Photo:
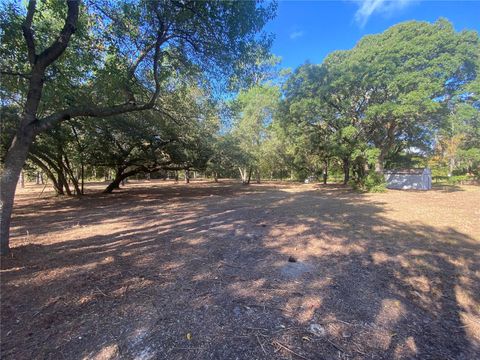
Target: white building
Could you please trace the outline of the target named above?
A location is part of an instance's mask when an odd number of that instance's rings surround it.
[[[401,169],[386,171],[384,173],[387,184],[387,188],[392,189],[402,189],[425,190],[430,190],[432,187],[432,183],[431,170],[427,168],[421,168],[417,169]]]

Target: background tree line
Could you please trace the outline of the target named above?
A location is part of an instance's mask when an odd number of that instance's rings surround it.
[[[480,45],[478,33],[471,31],[457,32],[447,20],[440,19],[434,23],[411,21],[396,25],[379,34],[366,36],[359,41],[353,49],[333,52],[320,64],[305,64],[296,69],[288,76],[267,79],[239,93],[233,101],[234,119],[229,136],[236,139],[236,144],[243,150],[244,156],[238,159],[238,165],[258,173],[265,178],[289,178],[303,180],[310,176],[327,182],[329,173],[342,174],[344,183],[366,189],[382,189],[384,168],[427,166],[433,167],[436,174],[467,174],[478,177],[480,162],[480,91],[478,74],[480,70]]]

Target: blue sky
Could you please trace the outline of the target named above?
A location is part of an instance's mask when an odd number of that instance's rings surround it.
[[[423,20],[432,22],[441,17],[449,19],[454,25],[456,30],[473,29],[480,32],[480,0],[455,1],[409,0],[338,0],[336,1],[280,1],[278,6],[277,17],[267,25],[266,30],[275,34],[276,38],[272,48],[273,53],[282,57],[282,66],[294,68],[308,60],[313,63],[320,63],[327,54],[335,50],[352,48],[361,37],[367,34],[378,33],[399,22],[410,20]]]

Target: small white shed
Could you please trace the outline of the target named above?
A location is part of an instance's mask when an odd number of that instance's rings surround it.
[[[386,171],[384,173],[387,184],[387,188],[392,189],[402,189],[425,190],[430,190],[432,187],[432,183],[431,170],[427,168],[420,168],[416,169],[401,169]]]

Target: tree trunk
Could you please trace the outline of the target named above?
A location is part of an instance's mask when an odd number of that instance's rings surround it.
[[[34,69],[31,75],[28,93],[23,115],[20,121],[20,124],[10,147],[6,155],[2,173],[0,177],[0,255],[6,255],[9,251],[9,236],[11,217],[16,189],[20,174],[25,163],[29,149],[35,136],[33,124],[36,122],[36,115],[41,96],[43,85],[43,77],[44,69]]]
[[[104,189],[103,193],[112,193],[114,189],[118,189],[120,188],[120,184],[124,182],[124,180],[131,176],[135,175],[141,172],[139,169],[134,169],[124,173],[125,169],[126,168],[118,167],[115,173],[115,176],[112,182]]]
[[[27,157],[29,147],[33,140],[33,132],[21,128],[17,133],[6,155],[3,170],[0,176],[0,255],[6,255],[9,251],[9,236],[11,217],[16,189],[19,177]]]
[[[249,185],[251,180],[252,170],[251,166],[248,171],[248,178],[246,184],[247,185]]]
[[[453,172],[455,168],[455,159],[453,155],[450,157],[449,166],[449,171],[448,176],[452,176]]]
[[[382,174],[383,174],[384,170],[384,154],[381,152],[378,157],[375,164],[375,172]]]
[[[81,168],[81,193],[83,196],[84,192],[84,165],[82,161]]]
[[[349,158],[344,158],[343,161],[343,165],[344,179],[343,184],[347,184],[350,178],[350,162]]]
[[[242,184],[246,184],[246,169],[241,167],[239,167],[239,170],[241,177]]]
[[[385,158],[395,142],[395,138],[396,122],[390,122],[387,132],[387,137],[380,146],[376,146],[381,150],[379,155],[375,164],[375,172],[379,173],[383,175]]]
[[[69,186],[68,179],[68,173],[64,173],[66,172],[65,167],[61,158],[56,160],[58,161],[55,163],[46,157],[41,158],[48,163],[47,164],[51,166],[55,171],[57,173],[58,181],[59,184],[62,189],[65,188],[65,191],[69,197],[73,194],[72,193]]]
[[[256,183],[258,184],[262,183],[261,182],[260,172],[258,168],[256,171]]]
[[[120,186],[120,184],[123,179],[122,175],[118,177],[114,177],[116,178],[107,186],[103,192],[104,193],[112,193],[114,189],[118,189]]]
[[[35,164],[42,169],[42,170],[52,182],[54,188],[58,196],[59,195],[64,195],[63,186],[63,184],[60,184],[53,172],[49,169],[47,165],[45,164],[38,158],[34,155],[30,154],[30,155],[29,159]],[[44,184],[43,176],[43,172],[37,172],[37,180],[40,176],[40,180],[39,184]]]
[[[25,180],[24,171],[21,171],[20,175],[19,184],[21,187],[22,188],[26,187],[25,186]]]
[[[41,184],[40,179],[40,173],[38,170],[36,173],[36,183],[37,185]]]
[[[75,191],[75,192],[78,196],[81,192],[80,186],[79,185],[78,178],[76,178],[74,173],[70,165],[70,163],[67,156],[64,153],[64,155],[60,157],[59,164],[59,168],[63,167],[64,168],[67,175],[66,179],[67,178],[69,178],[74,187]],[[63,157],[64,161],[63,163],[62,159]],[[67,193],[71,194],[67,191]]]
[[[64,188],[65,188],[65,191],[69,197],[70,195],[71,197],[72,193],[68,183],[67,179],[62,172],[59,172],[58,174],[59,178],[58,181],[61,187]]]
[[[218,183],[218,173],[216,172],[213,173],[214,181],[216,183]]]
[[[120,188],[120,184],[124,181],[129,177],[137,174],[143,171],[140,170],[142,169],[136,169],[123,173],[124,169],[118,169],[115,176],[114,180],[107,186],[103,192],[104,193],[112,193],[114,189],[118,189]]]
[[[190,173],[188,169],[187,168],[184,172],[185,182],[187,185],[190,181]]]
[[[326,159],[324,160],[323,173],[323,184],[327,184],[328,174],[328,160]]]

